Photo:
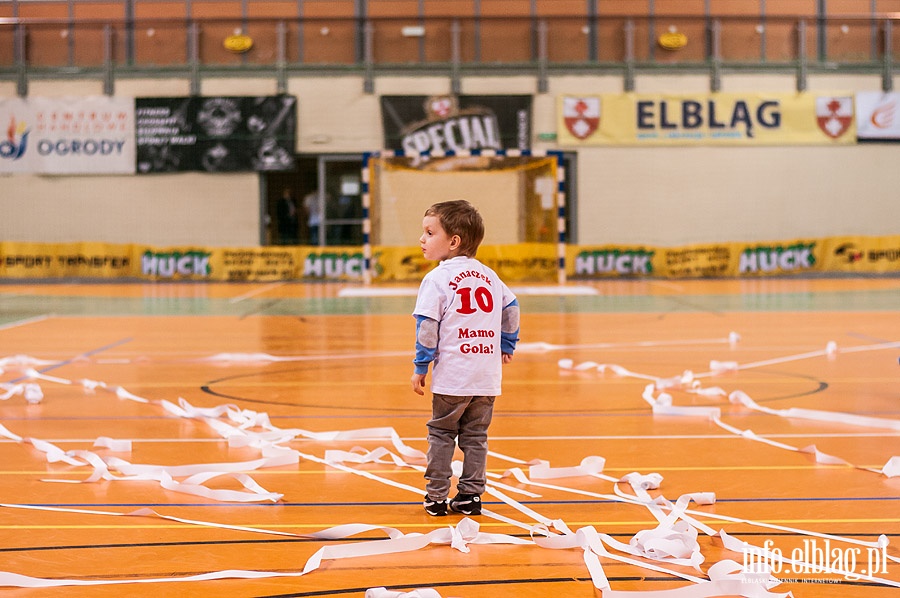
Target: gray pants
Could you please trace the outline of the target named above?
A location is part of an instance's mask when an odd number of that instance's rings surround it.
[[[458,493],[483,495],[486,481],[487,431],[491,421],[494,400],[494,396],[457,396],[434,394],[432,419],[428,423],[428,441],[427,464],[425,475],[427,495],[433,500],[443,500],[449,496],[452,462],[457,441],[464,456],[462,473],[457,485]]]

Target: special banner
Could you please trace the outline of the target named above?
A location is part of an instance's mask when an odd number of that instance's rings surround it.
[[[385,147],[392,149],[401,149],[410,154],[459,152],[483,149],[525,149],[531,147],[531,121],[532,95],[497,96],[451,95],[433,96],[381,96],[381,108]]]
[[[75,174],[133,174],[135,170],[134,113],[134,99],[101,96],[55,98],[37,97],[0,99],[0,125],[5,133],[0,143],[0,173]]]
[[[688,95],[627,93],[592,95],[562,95],[557,97],[557,139],[560,146],[603,145],[818,145],[851,144],[856,142],[853,94],[812,94],[715,93]]]
[[[258,171],[282,171],[294,168],[294,150],[296,143],[296,97],[286,95],[256,97],[186,97],[135,98],[137,162],[137,173],[148,173],[188,171],[217,172]]]

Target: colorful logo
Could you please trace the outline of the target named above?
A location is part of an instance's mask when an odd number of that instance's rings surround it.
[[[884,130],[891,129],[894,125],[894,121],[897,107],[895,101],[891,100],[876,107],[872,112],[870,119],[871,124],[876,128]]]
[[[24,121],[16,121],[15,116],[12,116],[7,131],[7,138],[0,142],[0,157],[14,160],[18,160],[25,153],[27,145],[27,140],[29,132]]]
[[[563,117],[566,128],[576,138],[582,140],[592,135],[599,128],[601,108],[600,98],[596,97],[581,98],[577,97],[563,97]]]
[[[834,255],[845,259],[849,265],[862,260],[864,255],[863,251],[858,250],[852,243],[844,243],[837,247],[834,252]]]
[[[853,102],[851,97],[818,97],[816,100],[816,117],[818,126],[825,134],[834,139],[838,138],[846,132],[851,126],[853,119]]]

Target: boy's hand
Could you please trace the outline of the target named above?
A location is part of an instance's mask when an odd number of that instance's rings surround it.
[[[506,364],[510,363],[514,355],[510,354],[503,353],[502,356],[502,364]]]
[[[418,374],[414,373],[411,378],[411,382],[413,391],[420,395],[424,395],[424,390],[425,384],[426,374]]]

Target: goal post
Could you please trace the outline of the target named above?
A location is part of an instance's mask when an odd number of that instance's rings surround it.
[[[478,150],[459,152],[412,154],[399,150],[384,150],[363,154],[361,179],[362,183],[364,283],[369,285],[374,279],[373,246],[412,246],[421,234],[421,219],[424,211],[430,204],[451,199],[468,199],[478,208],[487,225],[484,245],[510,246],[529,243],[556,244],[556,271],[550,274],[560,284],[566,283],[566,209],[565,176],[561,151],[512,150]]]

